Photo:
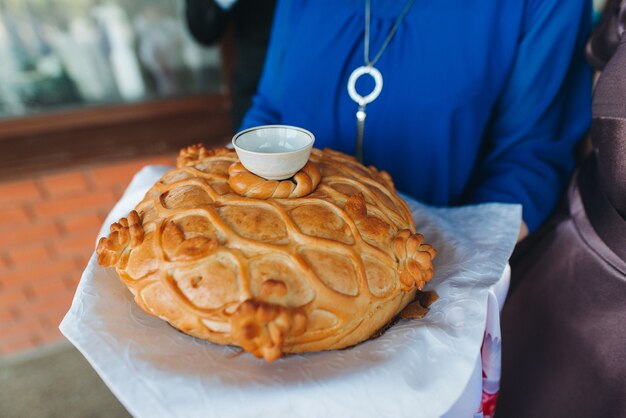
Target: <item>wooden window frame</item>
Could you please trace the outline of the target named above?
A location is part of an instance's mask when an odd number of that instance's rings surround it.
[[[159,99],[137,103],[86,107],[71,110],[0,120],[0,181],[32,175],[43,171],[58,170],[77,165],[172,152],[191,144],[201,142],[211,146],[223,145],[228,142],[233,131],[230,114],[230,99],[226,92],[183,97]]]

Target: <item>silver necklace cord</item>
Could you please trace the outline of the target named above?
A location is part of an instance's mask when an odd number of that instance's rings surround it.
[[[371,0],[365,0],[364,58],[364,65],[357,68],[350,74],[347,87],[350,98],[358,104],[358,110],[356,114],[357,124],[356,157],[358,161],[363,162],[363,143],[364,127],[366,116],[366,105],[376,99],[382,90],[383,86],[383,80],[382,75],[378,69],[374,66],[378,61],[389,44],[397,31],[401,22],[409,11],[415,0],[408,0],[403,10],[394,23],[380,49],[371,62],[369,56],[370,21],[371,19]],[[374,79],[375,85],[374,90],[365,96],[363,96],[356,91],[356,81],[365,74],[369,75]]]
[[[409,11],[415,0],[409,0],[389,32],[383,44],[373,60],[369,61],[369,46],[370,30],[371,8],[371,0],[365,0],[365,23],[364,46],[364,61],[367,66],[373,67],[380,58],[381,58],[382,54],[389,44],[397,31],[401,22]]]

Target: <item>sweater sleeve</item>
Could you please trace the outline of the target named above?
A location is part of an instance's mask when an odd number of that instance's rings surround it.
[[[516,59],[507,82],[495,106],[492,119],[486,131],[488,150],[479,169],[477,186],[469,199],[475,203],[491,201],[521,203],[523,207],[523,218],[531,231],[537,228],[553,209],[570,176],[574,166],[574,147],[587,131],[591,118],[591,70],[586,63],[583,52],[591,21],[591,6],[588,0],[529,0],[526,9]]]
[[[277,3],[273,21],[269,44],[264,66],[256,94],[253,98],[251,107],[247,112],[239,129],[242,130],[255,126],[281,123],[281,116],[277,106],[282,95],[281,74],[283,70],[283,60],[288,41],[289,24],[292,18],[290,14],[290,1],[278,1]]]

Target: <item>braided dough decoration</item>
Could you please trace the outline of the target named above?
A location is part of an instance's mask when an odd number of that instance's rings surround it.
[[[251,198],[259,199],[280,198],[292,198],[303,197],[311,193],[318,185],[321,178],[321,174],[316,164],[310,161],[301,169],[292,178],[280,181],[276,180],[267,180],[250,172],[239,162],[235,163],[229,167],[229,186],[239,195]]]
[[[309,169],[303,171],[317,187],[304,197],[278,198],[273,195],[264,199],[252,198],[236,194],[230,184],[238,159],[234,151],[225,149],[209,150],[198,145],[181,151],[180,167],[165,174],[148,192],[129,217],[113,225],[109,237],[101,239],[97,251],[100,264],[114,267],[142,310],[165,320],[183,332],[218,344],[237,345],[256,356],[272,361],[283,354],[345,348],[369,338],[383,328],[409,303],[432,276],[432,262],[435,252],[416,231],[410,209],[396,192],[390,176],[372,167],[365,167],[351,157],[332,150],[312,149],[310,167],[317,167],[319,175]]]
[[[398,259],[399,265],[400,280],[404,286],[405,291],[410,290],[415,285],[418,290],[422,290],[426,283],[432,278],[434,271],[432,264],[429,261],[435,258],[436,253],[433,247],[427,244],[423,244],[424,238],[421,234],[414,234],[409,230],[402,230],[397,234],[392,243],[394,251]]]
[[[142,243],[144,236],[144,231],[141,225],[141,221],[137,212],[134,210],[129,213],[128,218],[121,218],[118,222],[114,223],[110,226],[110,233],[108,237],[102,237],[99,241],[97,247],[98,261],[100,265],[107,266],[112,266],[118,263],[121,255],[127,247],[134,248]]]
[[[300,310],[252,300],[247,300],[240,305],[232,317],[233,338],[244,350],[251,353],[260,358],[264,358],[270,362],[281,357],[281,351],[284,339],[287,335],[296,336],[301,335],[306,328],[306,316]]]
[[[198,162],[211,156],[219,155],[230,152],[230,150],[226,148],[214,148],[208,149],[202,144],[195,144],[182,149],[181,150],[177,159],[177,167],[192,166]]]

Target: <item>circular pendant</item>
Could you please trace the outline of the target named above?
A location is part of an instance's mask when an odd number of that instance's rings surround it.
[[[377,68],[370,66],[362,66],[355,69],[351,74],[348,81],[348,92],[352,100],[353,100],[361,107],[363,107],[377,98],[382,90],[383,84],[383,79],[381,73]],[[375,85],[373,90],[368,95],[364,96],[360,95],[356,90],[356,82],[361,76],[366,74],[369,75],[374,79]]]

